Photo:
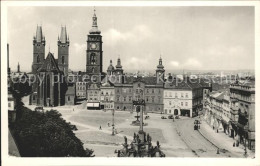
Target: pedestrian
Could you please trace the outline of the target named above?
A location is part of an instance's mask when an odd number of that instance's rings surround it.
[[[217,128],[217,132],[218,134],[218,130]]]
[[[213,131],[215,129],[214,125],[213,127]]]
[[[74,113],[74,109],[73,107],[73,111]]]
[[[102,130],[101,124],[99,130]]]
[[[108,121],[108,127],[110,127],[110,123]]]

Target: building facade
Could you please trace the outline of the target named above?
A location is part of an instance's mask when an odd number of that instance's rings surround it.
[[[58,39],[57,46],[58,44],[58,59],[55,59],[53,53],[49,53],[45,59],[45,38],[42,33],[42,27],[37,25],[36,35],[33,39],[33,55],[32,74],[35,76],[36,80],[32,87],[32,92],[30,96],[30,104],[34,104],[40,106],[56,106],[68,104],[72,103],[64,98],[66,98],[67,90],[71,89],[69,84],[65,81],[67,81],[66,77],[68,76],[69,42],[68,35],[67,37],[66,27],[61,27],[61,33]],[[40,77],[42,79],[36,79]],[[72,91],[70,90],[70,96]],[[75,97],[75,91],[74,94]]]
[[[241,82],[237,81],[234,83],[230,85],[230,89],[231,111],[231,124],[237,137],[238,141],[246,146],[250,149],[255,149],[255,82],[254,80],[250,80],[247,82]]]
[[[105,84],[104,82],[100,88],[100,108],[104,110],[114,110],[114,105],[115,93],[115,89],[112,83],[109,82],[105,82]]]

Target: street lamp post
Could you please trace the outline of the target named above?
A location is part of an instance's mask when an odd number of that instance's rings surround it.
[[[114,129],[115,131],[114,126],[115,126],[114,123],[114,114],[115,110],[113,108],[112,110],[112,133],[113,137],[115,134]]]

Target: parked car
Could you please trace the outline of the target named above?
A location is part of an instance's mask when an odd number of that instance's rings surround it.
[[[177,116],[176,114],[175,119],[180,119],[178,115]]]
[[[37,107],[36,106],[35,111],[44,111],[43,107]]]
[[[161,116],[161,119],[167,119],[165,116]]]
[[[169,119],[174,119],[174,116],[173,115],[169,115],[168,118]]]

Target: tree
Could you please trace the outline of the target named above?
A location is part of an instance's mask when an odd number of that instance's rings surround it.
[[[32,111],[27,108],[21,105],[21,117],[14,122],[10,127],[12,131],[21,155],[25,157],[63,157],[67,156],[76,157],[93,157],[93,150],[84,149],[83,144],[75,135],[73,132],[76,128],[75,126],[68,123],[62,118],[60,113],[55,110],[52,110],[44,112]]]

